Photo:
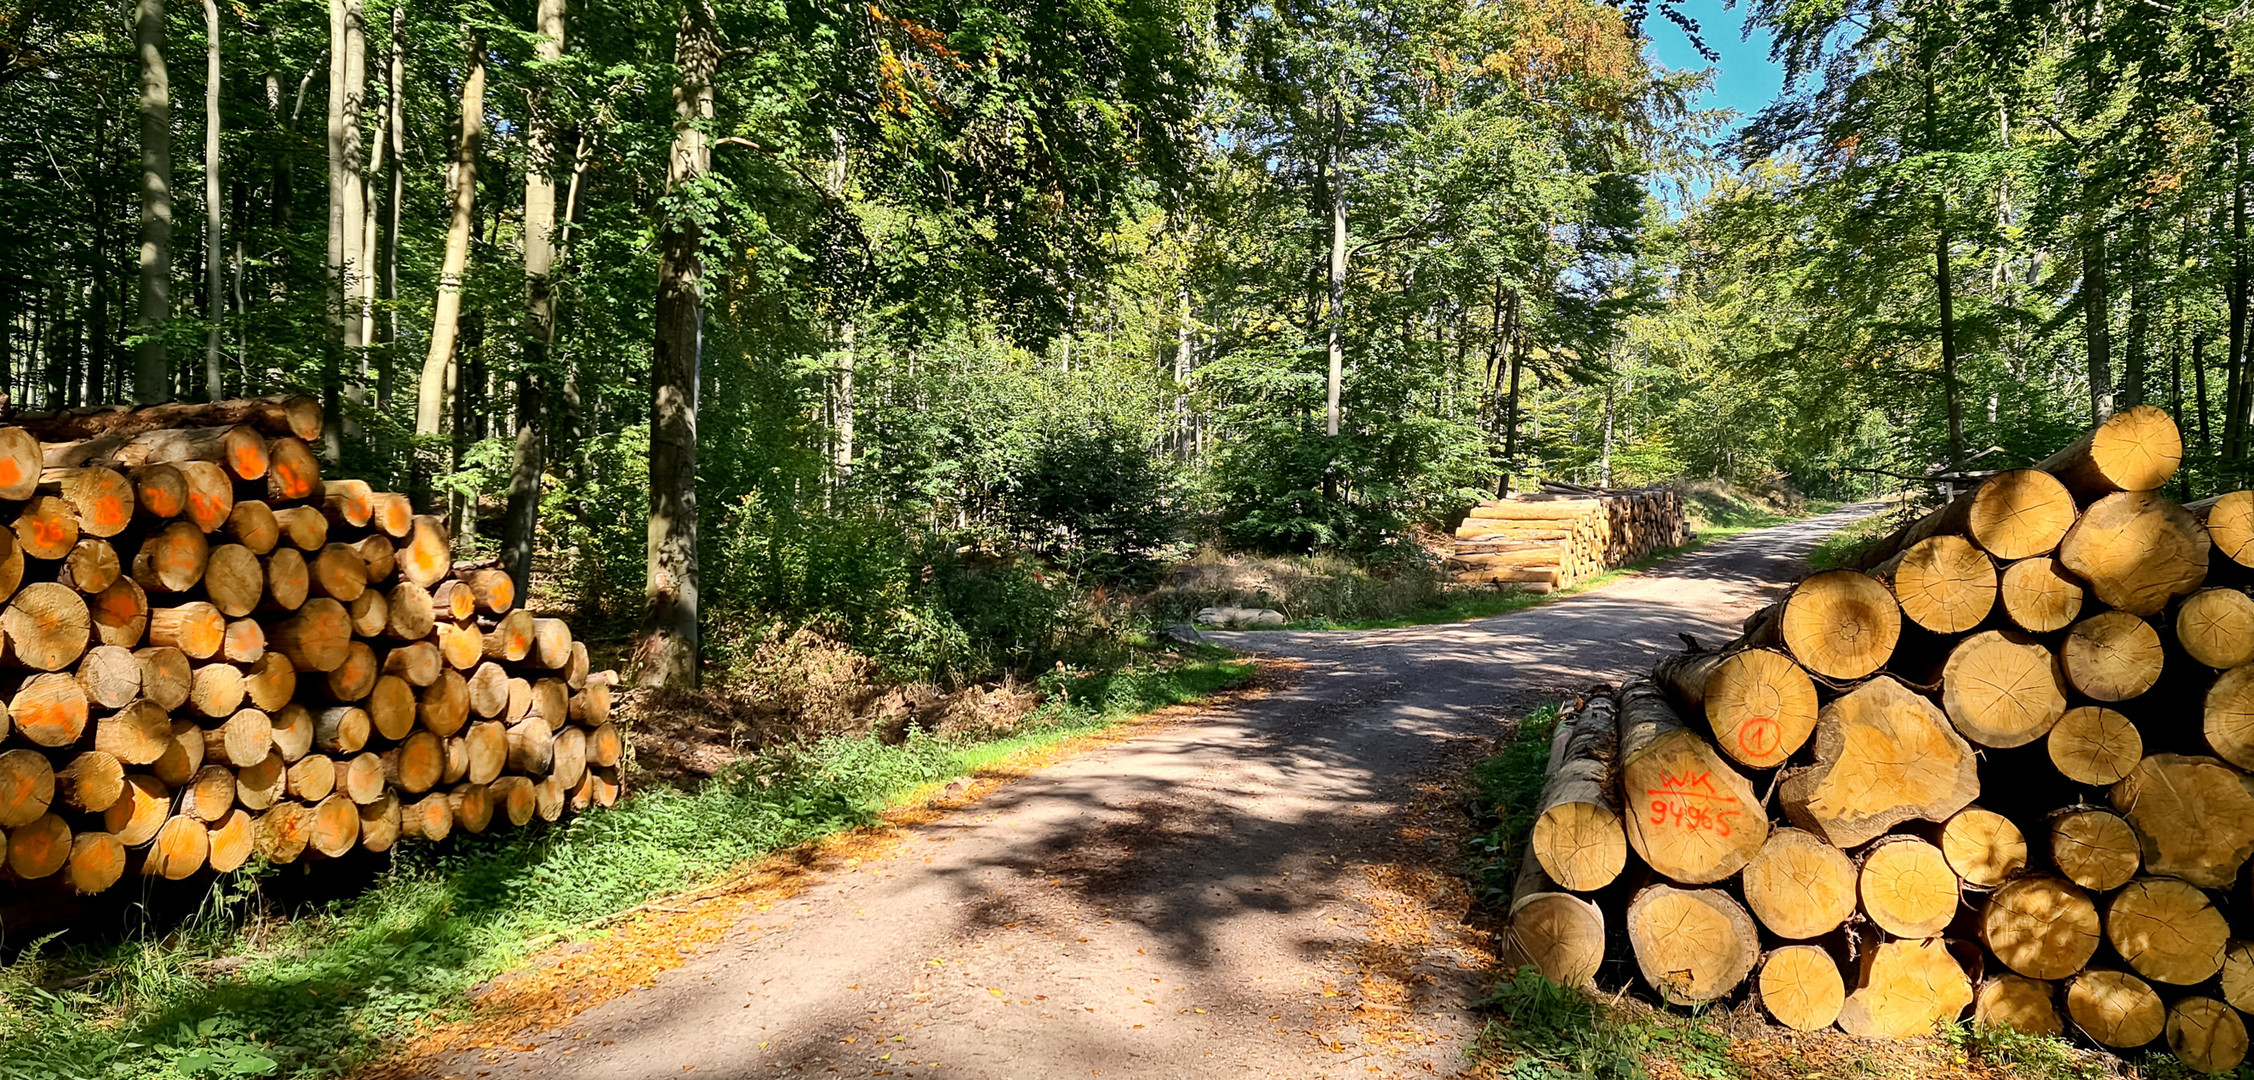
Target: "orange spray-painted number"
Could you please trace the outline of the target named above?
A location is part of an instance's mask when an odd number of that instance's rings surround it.
[[[1646,790],[1652,826],[1669,825],[1690,831],[1712,831],[1724,839],[1732,835],[1731,823],[1743,814],[1738,798],[1718,790],[1709,771],[1679,776],[1663,773],[1660,786]]]

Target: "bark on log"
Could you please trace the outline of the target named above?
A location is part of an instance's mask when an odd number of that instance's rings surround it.
[[[1794,823],[1841,847],[1858,846],[1909,820],[1944,821],[1971,803],[1980,790],[1972,749],[1937,708],[1890,677],[1872,679],[1821,710],[1814,738],[1815,765],[1788,773],[1779,787],[1783,808]]]
[[[1684,726],[1656,685],[1640,681],[1622,692],[1619,708],[1618,773],[1627,813],[1627,837],[1639,856],[1657,872],[1685,884],[1708,884],[1732,876],[1760,851],[1769,831],[1756,791],[1701,736]]]
[[[317,398],[295,396],[241,399],[204,403],[180,402],[134,408],[105,406],[15,417],[15,421],[28,436],[54,441],[107,437],[129,437],[165,428],[249,425],[271,435],[291,434],[311,442],[322,433],[322,408]]]

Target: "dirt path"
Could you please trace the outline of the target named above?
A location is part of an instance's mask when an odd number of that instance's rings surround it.
[[[1464,1010],[1488,964],[1480,935],[1459,924],[1465,901],[1446,876],[1455,841],[1426,820],[1459,812],[1428,781],[1526,707],[1598,681],[1622,681],[1688,632],[1716,642],[1803,567],[1801,557],[1855,509],[1736,538],[1600,591],[1480,622],[1370,632],[1221,634],[1216,639],[1288,661],[1292,684],[1239,706],[1082,755],[1012,784],[915,832],[887,856],[839,873],[745,922],[704,956],[517,1048],[443,1060],[432,1076],[628,1080],[659,1077],[916,1076],[977,1078],[1433,1075],[1454,1072],[1475,1022]]]

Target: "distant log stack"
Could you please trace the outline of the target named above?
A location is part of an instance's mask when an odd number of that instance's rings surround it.
[[[608,713],[613,672],[589,672],[587,651],[563,622],[518,609],[510,577],[485,565],[455,564],[442,522],[414,515],[406,497],[319,475],[320,403],[295,397],[22,416],[0,433],[0,592],[0,848],[18,888],[99,892],[134,874],[177,880],[243,865],[254,853],[276,863],[387,849],[404,836],[430,841],[494,826],[498,806],[512,825],[616,801],[621,738]]]
[[[1458,530],[1447,564],[1457,581],[1471,583],[1515,583],[1531,591],[1547,592],[1577,584],[1659,551],[1686,543],[1691,537],[1678,494],[1666,489],[1616,491],[1546,483],[1541,491],[1483,503],[1473,509]]]
[[[2244,901],[2254,819],[2254,491],[2179,506],[2159,494],[2181,457],[2180,433],[2163,411],[2127,409],[2038,466],[1999,473],[1869,548],[1855,568],[1813,574],[1748,621],[1738,642],[1664,658],[1650,681],[1584,698],[1563,717],[1536,817],[1507,940],[1515,959],[1569,984],[1634,969],[1660,1000],[1693,1005],[1747,992],[1783,1025],[1887,1038],[1915,1037],[1963,1016],[2044,1036],[2069,1030],[2116,1052],[2163,1046],[2201,1074],[2236,1070],[2248,1051],[2245,1011],[2254,1011],[2254,918]],[[1565,521],[1533,516],[1563,501],[1501,504],[1494,522]]]

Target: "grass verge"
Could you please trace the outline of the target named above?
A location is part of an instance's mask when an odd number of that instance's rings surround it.
[[[35,944],[0,972],[0,1080],[109,1077],[325,1076],[346,1073],[428,1024],[466,1017],[468,989],[518,964],[542,945],[583,935],[595,921],[718,879],[760,856],[878,821],[883,813],[943,784],[1108,728],[1160,707],[1192,701],[1247,680],[1254,666],[1215,650],[1055,683],[1050,701],[1010,734],[974,742],[913,732],[896,746],[871,737],[833,738],[752,758],[693,791],[653,790],[547,830],[461,839],[438,848],[403,848],[366,891],[282,918],[254,917],[268,869],[239,872],[216,883],[204,915],[161,936],[89,945]]]
[[[1811,568],[1818,571],[1834,569],[1848,565],[1879,541],[1901,527],[1907,519],[1901,511],[1888,511],[1871,515],[1842,528],[1823,540],[1809,555]]]

